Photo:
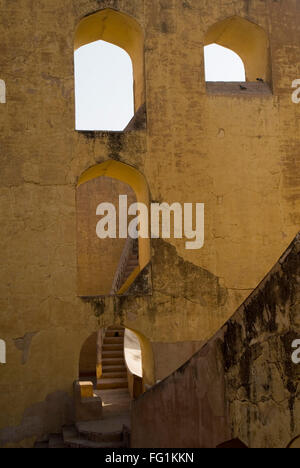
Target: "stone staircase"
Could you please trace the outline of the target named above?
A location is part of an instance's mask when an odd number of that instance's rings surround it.
[[[64,426],[61,434],[50,434],[48,441],[38,442],[35,444],[35,448],[104,448],[113,449],[130,448],[130,436],[129,421],[121,418],[112,419],[77,423],[71,426]]]
[[[97,390],[108,390],[124,388],[128,388],[127,369],[126,370],[124,351],[124,338],[125,330],[121,327],[114,326],[107,329],[103,340],[102,351],[102,376],[97,382]]]

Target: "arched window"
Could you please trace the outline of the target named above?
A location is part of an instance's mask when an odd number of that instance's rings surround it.
[[[6,102],[6,86],[5,81],[1,79],[0,82],[0,104],[5,104]]]
[[[6,344],[4,340],[0,339],[0,364],[6,364]]]
[[[235,16],[226,19],[212,26],[208,31],[204,39],[206,81],[208,90],[217,92],[220,90],[216,83],[222,83],[222,89],[226,91],[226,82],[240,82],[240,86],[227,83],[229,91],[248,92],[270,92],[271,78],[271,65],[269,40],[265,31],[258,25],[240,17]]]
[[[128,165],[112,160],[110,160],[102,164],[92,167],[80,177],[77,188],[77,248],[78,270],[78,296],[91,298],[102,296],[127,294],[130,287],[135,285],[139,275],[144,274],[146,268],[150,261],[150,241],[149,236],[134,238],[130,233],[131,222],[138,217],[141,224],[148,226],[149,191],[145,178],[140,172]],[[137,286],[131,294],[135,295],[146,295],[145,286],[149,283],[146,277],[142,282],[142,287]],[[136,203],[143,204],[144,212],[137,215],[132,215],[131,208],[136,209]]]
[[[152,347],[150,342],[145,336],[138,332],[119,325],[114,325],[108,327],[102,328],[88,337],[81,347],[79,363],[79,380],[84,383],[85,381],[90,389],[89,381],[93,383],[94,388],[100,391],[122,389],[128,389],[131,397],[136,398],[155,383],[154,360]],[[129,405],[129,398],[125,394],[125,399]]]
[[[130,128],[134,128],[132,121],[135,115],[140,115],[145,106],[144,79],[143,33],[137,22],[129,16],[111,9],[105,9],[86,17],[80,22],[75,35],[75,92],[76,130],[85,130],[124,131],[131,122]]]

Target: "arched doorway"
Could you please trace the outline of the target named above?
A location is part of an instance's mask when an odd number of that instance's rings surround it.
[[[265,30],[260,26],[241,17],[234,16],[225,19],[211,26],[206,35],[204,45],[216,44],[235,52],[241,59],[244,64],[246,73],[246,82],[254,82],[259,78],[265,82],[271,84],[271,71],[270,48],[269,39]]]
[[[92,382],[94,389],[94,395],[102,399],[103,412],[104,417],[129,413],[131,400],[138,397],[151,386],[154,384],[154,361],[151,344],[143,335],[120,325],[114,325],[103,328],[89,336],[82,345],[79,362],[79,382],[88,384],[88,382]]]
[[[83,380],[87,379],[95,381],[96,377],[97,361],[97,331],[87,338],[81,349],[80,355],[79,366],[79,379]]]
[[[123,50],[123,60],[125,60],[125,69],[123,67],[122,75],[116,69],[115,80],[124,81],[124,70],[128,70],[128,61],[130,61],[129,69],[131,67],[128,87],[131,87],[130,94],[133,94],[134,101],[133,106],[133,110],[136,115],[145,105],[144,61],[144,36],[142,28],[134,18],[128,15],[110,8],[106,8],[83,18],[78,25],[75,34],[74,47],[75,57],[80,49],[91,46],[91,53],[93,48],[97,47],[106,43],[106,48],[111,48],[110,51],[115,54],[119,54],[118,48]],[[90,75],[95,74],[97,64],[93,63],[93,58],[87,65],[92,68],[85,71]],[[103,87],[99,91],[105,101],[106,98],[107,88]],[[111,67],[111,60],[106,61],[107,67]],[[93,122],[90,130],[96,129]],[[105,66],[105,61],[101,60],[103,66]],[[97,129],[102,130],[105,128],[99,128],[96,124]],[[77,63],[75,58],[75,72]],[[77,99],[77,104],[82,105]],[[96,62],[98,56],[94,56]],[[89,76],[88,80],[93,77]],[[128,60],[125,56],[128,55]],[[80,78],[80,75],[75,78]]]
[[[123,131],[134,116],[134,97],[133,74],[132,62],[129,55],[121,48],[105,41],[97,41],[79,48],[75,53],[74,59],[75,77],[75,98],[76,120],[76,130],[91,131]]]

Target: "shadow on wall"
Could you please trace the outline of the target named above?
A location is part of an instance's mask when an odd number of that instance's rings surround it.
[[[248,447],[239,439],[233,439],[231,440],[221,444],[216,447],[218,449],[247,449]]]
[[[126,372],[125,361],[129,373],[143,380],[143,391],[155,384],[155,369],[153,352],[151,343],[145,336],[138,332],[125,327],[116,325],[101,329],[89,336],[84,342],[82,346],[79,358],[79,379],[84,380],[88,377],[95,383],[102,377],[104,365],[108,372],[114,372],[113,366],[117,367],[117,373],[122,366],[122,372]],[[119,361],[115,363],[114,358]]]
[[[95,332],[87,338],[83,345],[81,349],[79,363],[79,379],[82,379],[86,377],[92,378],[96,378],[97,358],[97,338],[98,334]]]
[[[26,409],[21,420],[17,426],[11,426],[0,429],[0,448],[4,448],[6,444],[18,444],[26,439],[36,438],[42,440],[50,433],[57,433],[63,425],[71,425],[74,421],[74,403],[73,398],[67,393],[62,391],[58,391],[48,395],[44,401],[36,403]]]

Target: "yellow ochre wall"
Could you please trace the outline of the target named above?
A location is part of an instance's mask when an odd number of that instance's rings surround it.
[[[145,179],[142,174],[133,167],[113,160],[109,160],[101,164],[91,167],[80,176],[77,186],[77,194],[79,188],[88,182],[102,177],[110,178],[129,185],[135,194],[137,203],[142,203],[149,208],[149,192],[146,180]],[[141,239],[139,241],[139,267],[138,272],[148,265],[151,258],[150,245],[149,239]],[[122,195],[126,194],[126,190],[120,191],[116,190],[116,196]],[[109,201],[100,196],[99,201]],[[118,202],[114,205],[117,206]]]
[[[146,337],[151,343],[154,354],[155,370],[153,381],[163,378],[186,360],[223,324],[268,272],[299,230],[300,221],[299,154],[300,106],[291,102],[291,82],[300,76],[300,9],[297,1],[272,2],[257,0],[208,1],[204,0],[57,0],[38,2],[1,0],[1,31],[0,78],[6,81],[7,103],[0,106],[1,161],[0,178],[0,197],[1,201],[0,336],[7,344],[7,364],[0,366],[0,446],[30,446],[38,435],[59,430],[60,426],[71,419],[72,383],[78,376],[80,350],[86,339],[96,330],[114,324],[121,324]],[[151,244],[153,296],[149,297],[108,298],[93,304],[76,297],[76,215],[75,192],[80,175],[90,168],[109,160],[116,160],[134,167],[146,178],[152,202],[205,202],[206,219],[204,248],[198,251],[185,250],[185,240],[153,240]],[[78,132],[74,130],[74,88],[73,65],[74,38],[83,17],[105,8],[118,9],[139,24],[143,33],[145,70],[143,80],[147,111],[147,129],[125,133]],[[209,29],[219,22],[236,16],[246,19],[266,31],[270,46],[273,95],[222,96],[206,95],[203,50]],[[143,99],[136,97],[136,109]]]

